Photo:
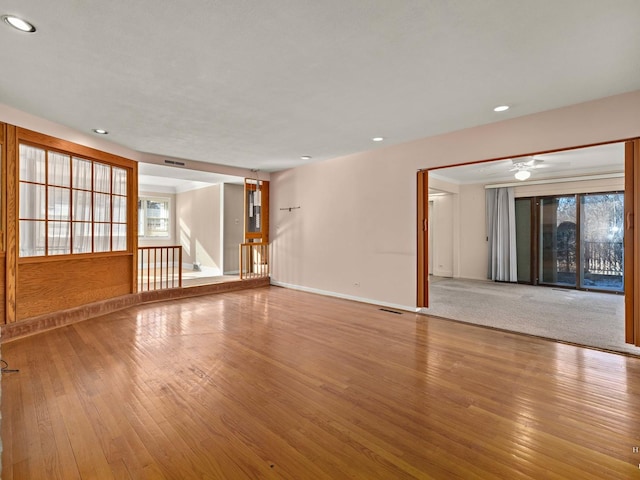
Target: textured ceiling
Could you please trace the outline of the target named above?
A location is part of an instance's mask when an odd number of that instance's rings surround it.
[[[533,156],[510,159],[437,169],[429,171],[432,177],[456,184],[494,184],[498,182],[518,182],[514,177],[514,163],[534,161],[534,167],[529,169],[531,176],[528,181],[563,178],[579,178],[586,175],[595,175],[624,172],[625,150],[624,143],[615,143]]]
[[[0,24],[0,102],[84,132],[100,127],[110,131],[109,140],[140,151],[186,159],[272,171],[300,165],[300,155],[309,155],[316,161],[640,89],[640,0],[539,0],[530,2],[507,0],[420,0],[226,1],[196,0],[189,2],[154,0],[87,2],[72,0],[4,0],[0,13],[20,15],[37,25],[37,34],[27,35]],[[501,115],[492,111],[494,106],[507,103],[513,107]],[[371,143],[373,136],[384,136],[386,142]]]

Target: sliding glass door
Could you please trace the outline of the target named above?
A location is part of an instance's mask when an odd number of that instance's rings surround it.
[[[533,250],[532,234],[533,230],[533,224],[532,220],[533,210],[532,206],[534,205],[532,198],[515,198],[516,240],[517,276],[518,282],[530,284],[534,283],[532,276],[533,270],[532,266]]]
[[[537,236],[538,244],[537,267],[539,284],[594,290],[622,292],[624,288],[624,256],[623,239],[624,193],[620,192],[553,196],[534,199],[538,205]]]
[[[580,285],[585,288],[592,288],[602,290],[623,291],[623,264],[624,258],[623,239],[624,193],[608,193],[606,194],[590,194],[581,196],[581,221],[580,225],[581,237],[581,254]]]
[[[540,199],[540,246],[539,283],[563,286],[576,286],[576,275],[578,262],[577,253],[577,219],[576,196],[561,196],[547,197]]]

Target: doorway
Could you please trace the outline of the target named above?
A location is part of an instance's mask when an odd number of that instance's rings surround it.
[[[482,244],[486,241],[485,233],[475,219],[483,217],[484,189],[492,184],[505,183],[517,189],[519,201],[518,210],[522,212],[519,244],[523,245],[519,259],[519,281],[529,283],[539,282],[565,291],[592,290],[607,292],[620,292],[625,285],[630,286],[626,295],[626,322],[627,342],[639,344],[634,329],[636,315],[630,316],[628,312],[635,312],[634,302],[628,300],[637,289],[630,280],[632,269],[626,272],[623,265],[632,261],[633,246],[637,240],[633,226],[633,206],[640,203],[634,189],[629,187],[630,179],[637,176],[630,168],[640,157],[638,153],[640,141],[625,142],[530,156],[525,162],[521,159],[508,159],[430,170],[428,182],[450,182],[459,193],[461,218],[456,219],[456,235],[460,244],[454,260],[459,265],[454,278],[486,281],[486,268],[482,269]],[[514,180],[514,170],[524,164],[531,169],[530,179],[525,182]],[[612,217],[597,216],[604,210],[613,211],[624,209],[622,218],[619,213]],[[475,223],[475,233],[466,227],[470,220]],[[538,204],[533,204],[526,197],[537,199]],[[623,188],[629,198],[625,204]],[[448,176],[455,169],[455,175]]]

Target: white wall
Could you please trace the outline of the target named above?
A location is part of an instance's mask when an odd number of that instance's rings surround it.
[[[433,250],[432,254],[433,264],[432,274],[436,276],[452,277],[454,274],[454,223],[457,217],[454,213],[454,194],[438,196],[431,197],[433,210],[432,213],[431,229],[433,242]]]
[[[239,244],[243,242],[244,238],[244,220],[243,216],[244,208],[244,186],[231,184],[223,184],[223,210],[224,214],[223,221],[223,246],[224,250],[223,269],[225,274],[237,274],[239,271]]]
[[[213,269],[212,275],[222,275],[222,267],[221,196],[222,186],[218,184],[186,192],[178,193],[176,197],[176,235],[183,248],[183,263],[188,264],[198,263],[205,267]]]
[[[456,273],[456,277],[472,279],[486,279],[488,258],[485,213],[486,206],[485,201],[485,190],[483,185],[461,185],[459,199],[460,205],[458,218],[460,227],[459,269]]]
[[[468,163],[480,160],[507,158],[640,136],[640,91],[513,119],[313,164],[273,174],[271,178],[272,258],[272,279],[274,283],[412,309],[416,303],[416,173],[417,169]],[[288,212],[278,208],[300,204],[301,209]]]

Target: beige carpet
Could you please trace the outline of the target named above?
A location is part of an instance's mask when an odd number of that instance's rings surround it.
[[[431,315],[583,345],[609,350],[640,355],[640,348],[624,343],[624,296],[620,295],[487,281],[430,277],[430,307],[421,312]]]

